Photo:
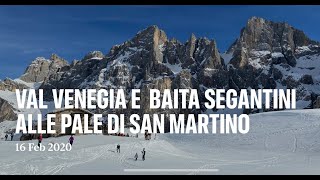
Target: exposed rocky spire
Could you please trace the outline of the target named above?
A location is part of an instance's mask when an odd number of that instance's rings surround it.
[[[83,57],[84,60],[91,59],[100,59],[104,58],[104,56],[102,52],[100,51],[92,51],[85,55],[84,59]]]
[[[22,80],[28,82],[40,82],[44,80],[49,77],[49,76],[58,72],[62,70],[63,67],[69,66],[67,61],[55,54],[52,54],[50,58],[51,59],[46,59],[43,57],[38,57],[26,68],[25,73],[19,78]]]

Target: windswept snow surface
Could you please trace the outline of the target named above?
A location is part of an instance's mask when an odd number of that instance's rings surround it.
[[[33,89],[37,89],[41,86],[42,82],[31,82],[29,83],[22,80],[18,78],[13,80],[15,81],[15,82],[26,85],[28,87]]]
[[[84,135],[75,137],[75,143],[71,152],[15,152],[15,143],[28,143],[37,141],[26,141],[22,142],[14,141],[0,141],[0,174],[320,174],[320,109],[313,110],[298,110],[261,113],[250,116],[250,130],[248,134],[238,134],[234,135],[228,134],[176,134],[158,134],[156,139],[148,141],[144,140],[141,135],[137,138],[131,137],[120,137],[97,135]],[[67,143],[68,136],[44,139],[43,144],[46,145],[50,142],[61,143]],[[146,161],[141,160],[141,149],[146,148]],[[118,142],[121,146],[121,153],[115,153]],[[139,157],[137,162],[132,159],[137,151]],[[215,169],[218,172],[205,172],[200,170]],[[139,169],[139,172],[132,172],[132,169]],[[188,171],[191,169],[198,169],[199,171]],[[177,169],[185,169],[177,173]],[[158,170],[158,172],[153,171],[152,169]]]
[[[169,63],[163,63],[175,74],[177,74],[181,72],[182,70],[181,64],[175,64],[173,65]]]

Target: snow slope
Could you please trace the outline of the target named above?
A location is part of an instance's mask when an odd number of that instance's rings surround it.
[[[18,83],[23,84],[30,88],[37,89],[41,86],[42,82],[29,82],[29,83],[22,80],[18,78],[13,80]]]
[[[140,134],[138,138],[128,137],[120,137],[97,135],[84,135],[75,137],[75,143],[71,152],[15,152],[15,142],[0,141],[0,174],[319,174],[320,158],[320,109],[301,110],[261,113],[250,116],[250,130],[248,134],[242,135],[201,134],[177,135],[167,134],[157,135],[156,139],[145,141]],[[44,139],[44,144],[51,142],[67,142],[68,137]],[[146,161],[141,161],[141,149],[146,147]],[[116,153],[115,148],[118,142],[121,146],[121,154]],[[134,161],[133,156],[137,152],[139,156],[138,161]],[[214,168],[218,172],[203,172]],[[139,172],[131,172],[138,169],[143,170]]]

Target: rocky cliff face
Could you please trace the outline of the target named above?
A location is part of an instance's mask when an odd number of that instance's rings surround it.
[[[46,59],[42,57],[39,57],[34,60],[27,68],[24,74],[19,78],[22,80],[28,82],[41,82],[51,75],[58,73],[56,72],[62,71],[68,69],[68,62],[55,54],[52,54],[52,55],[50,59]]]
[[[17,118],[17,116],[15,112],[14,113],[14,108],[5,100],[1,98],[0,99],[0,122],[2,122],[4,120],[16,120]]]
[[[261,18],[253,17],[248,22],[245,28],[242,29],[240,36],[230,48],[227,53],[232,55],[228,69],[230,76],[230,78],[234,84],[235,88],[246,88],[250,87],[255,89],[260,88],[279,88],[284,87],[297,89],[299,95],[298,99],[309,99],[311,93],[314,89],[309,87],[312,84],[319,85],[320,78],[317,78],[319,71],[319,66],[320,60],[319,56],[320,52],[320,46],[319,42],[311,40],[301,31],[294,28],[286,23],[277,23],[265,20]]]
[[[3,100],[0,96],[0,122],[2,122],[4,120],[16,120],[17,116],[14,108],[9,102],[4,99]],[[8,78],[0,82],[0,94],[2,90],[3,91],[8,91],[15,92],[16,89],[26,89],[30,88],[25,85],[17,82]]]

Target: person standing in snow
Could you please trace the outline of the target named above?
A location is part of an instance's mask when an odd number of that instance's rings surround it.
[[[134,157],[135,159],[136,162],[138,158],[138,156],[137,152]]]
[[[40,134],[38,138],[38,147],[40,147],[42,140],[42,134]]]
[[[7,133],[5,136],[5,141],[7,141],[8,135]]]
[[[69,142],[71,145],[72,147],[74,139],[73,135],[71,135],[70,139],[69,137]]]
[[[120,145],[118,143],[117,148],[117,153],[120,153]]]
[[[142,154],[142,159],[144,162],[145,158],[145,152],[146,152],[144,147],[142,152],[141,150]]]
[[[147,140],[147,136],[148,136],[147,130],[145,130],[145,135],[144,133],[145,139],[146,140]]]
[[[11,134],[11,142],[13,139],[14,134],[12,132]]]

